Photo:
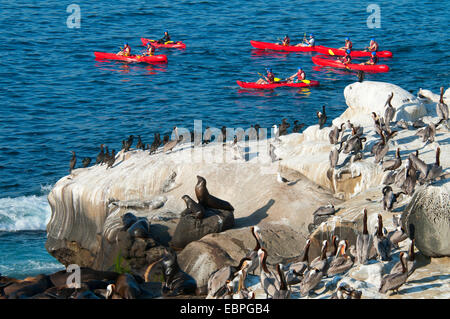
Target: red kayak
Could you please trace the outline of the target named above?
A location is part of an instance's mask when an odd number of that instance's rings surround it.
[[[334,59],[330,59],[328,56],[320,55],[321,56],[316,56],[312,57],[312,60],[314,64],[321,66],[329,66],[338,68],[342,68],[354,70],[360,70],[370,72],[388,72],[389,70],[389,66],[385,65],[366,65],[354,64],[350,63],[346,65],[341,62]]]
[[[344,56],[345,54],[345,50],[341,49],[331,48],[318,45],[320,46],[315,46],[315,51],[322,54],[331,55],[335,55]],[[350,53],[351,57],[369,57],[371,56],[371,52],[367,51],[359,51],[355,50]],[[387,58],[391,58],[393,55],[391,51],[377,51],[377,56],[380,57]]]
[[[185,49],[187,45],[180,41],[175,42],[171,41],[167,42],[163,44],[158,43],[157,40],[153,40],[144,38],[141,38],[141,40],[144,46],[149,42],[155,47],[158,48],[174,48]]]
[[[314,51],[314,47],[291,46],[285,46],[274,43],[255,41],[251,40],[250,42],[253,47],[259,49],[264,49],[281,51],[298,52],[310,52]]]
[[[125,61],[130,62],[136,62],[157,63],[167,63],[167,56],[165,55],[144,56],[140,55],[121,56],[113,53],[98,52],[94,52],[95,57],[99,59],[108,59]]]
[[[296,88],[309,87],[318,86],[319,82],[318,81],[310,80],[310,83],[306,83],[302,82],[298,83],[283,83],[261,84],[257,84],[254,82],[247,82],[239,81],[240,80],[236,81],[239,86],[243,88],[258,89],[273,89],[279,87],[298,87]]]
[[[251,40],[250,42],[253,47],[258,49],[275,50],[279,51],[296,52],[316,52],[329,55],[335,55],[344,56],[346,51],[340,49],[332,48],[319,45],[314,47],[292,46],[285,46],[274,43],[255,41]],[[352,51],[351,54],[352,57],[370,57],[371,52],[361,51]],[[376,56],[385,58],[393,56],[392,52],[388,51],[378,51]]]

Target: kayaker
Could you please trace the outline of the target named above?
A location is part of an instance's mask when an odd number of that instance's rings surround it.
[[[379,47],[378,43],[376,42],[374,38],[373,37],[370,41],[369,46],[365,48],[368,49],[365,51],[371,51],[375,52],[378,51],[378,47]]]
[[[359,63],[362,65],[374,65],[378,63],[378,58],[376,54],[376,52],[372,52],[369,60],[363,63]]]
[[[124,46],[122,50],[117,53],[117,55],[126,56],[130,56],[131,50],[130,45],[129,47],[128,43],[124,43]]]
[[[340,48],[341,49],[345,49],[345,50],[349,49],[350,51],[352,48],[352,42],[351,42],[349,37],[346,37],[345,40],[345,46]]]
[[[265,78],[261,78],[255,83],[258,84],[270,84],[275,82],[275,77],[273,73],[271,68],[267,68],[266,71],[267,72],[266,76],[262,76]]]
[[[351,61],[351,54],[350,56],[351,51],[350,49],[346,49],[344,57],[338,59],[344,64],[349,64]]]
[[[283,40],[282,43],[283,46],[289,46],[290,44],[290,37],[289,39],[288,35],[286,35]]]
[[[149,42],[147,44],[147,52],[146,50],[145,55],[149,56],[153,56],[155,51],[155,47]]]
[[[313,34],[311,32],[309,39],[309,40],[305,38],[303,39],[302,43],[297,44],[296,46],[310,47],[314,47],[315,43],[315,39]]]
[[[287,83],[297,83],[301,82],[306,79],[306,75],[304,71],[303,71],[301,67],[300,67],[296,73],[292,75],[288,78],[286,79],[287,81]],[[297,78],[297,79],[294,78],[298,77]]]
[[[162,39],[158,40],[158,43],[163,44],[170,41],[171,39],[169,34],[167,30],[164,33],[164,37]]]

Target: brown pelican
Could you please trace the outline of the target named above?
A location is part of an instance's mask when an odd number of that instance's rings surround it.
[[[401,226],[402,225],[398,225],[395,230],[392,231],[387,234],[387,237],[391,242],[394,248],[399,248],[398,243],[408,238],[408,235],[407,234]]]
[[[392,92],[389,96],[386,102],[385,107],[387,104],[387,108],[385,110],[384,118],[386,126],[389,126],[391,121],[393,120],[395,113],[396,109],[392,106],[391,101],[393,97],[394,93]]]
[[[333,235],[331,241],[333,248],[333,250],[331,251],[326,253],[327,258],[331,257],[335,257],[337,255],[338,251],[338,239],[336,235]],[[329,262],[333,259],[329,259],[328,262]]]
[[[375,130],[377,134],[381,136],[382,129],[382,125],[379,116],[374,111],[373,113],[372,111],[371,116],[374,121]]]
[[[70,161],[70,165],[69,172],[71,173],[74,168],[75,168],[76,162],[77,161],[76,156],[74,151],[71,151],[72,155],[72,157]]]
[[[387,293],[389,290],[393,290],[393,291],[398,293],[398,289],[406,282],[408,275],[408,271],[406,262],[404,259],[404,252],[400,252],[400,260],[402,267],[402,268],[401,272],[399,272],[388,274],[383,276],[379,290],[379,292],[383,293]]]
[[[323,272],[317,269],[313,268],[312,268],[306,272],[302,281],[300,284],[300,292],[302,296],[304,296],[308,295],[310,291],[314,289],[320,282],[323,276]]]
[[[254,272],[259,266],[259,260],[258,251],[261,249],[262,245],[262,241],[260,237],[260,230],[258,226],[252,226],[251,228],[252,236],[255,238],[256,244],[255,248],[246,255],[246,258],[248,258],[251,260],[251,264],[246,272],[250,273],[250,272],[254,273]]]
[[[374,245],[378,254],[380,257],[382,261],[386,261],[391,260],[390,254],[391,252],[392,244],[390,240],[384,234],[384,232],[382,218],[381,214],[378,214],[378,227],[376,227],[376,233],[374,239]]]
[[[303,275],[307,270],[309,265],[308,257],[310,245],[310,239],[307,239],[302,258],[299,262],[292,263],[285,266],[283,270],[284,271],[285,271],[286,280],[289,285],[293,285],[298,283],[302,281]]]
[[[330,152],[329,156],[330,166],[331,168],[335,168],[339,160],[339,153],[340,153],[342,149],[343,141],[342,143],[341,141],[339,149],[337,146],[333,147],[333,148]]]
[[[269,296],[273,298],[273,297],[275,293],[279,288],[280,287],[280,283],[276,275],[268,269],[266,263],[267,255],[267,251],[263,248],[259,251],[261,251],[260,256],[260,281],[261,285],[265,292],[267,297]]]
[[[327,251],[328,244],[327,240],[324,240],[322,244],[322,247],[320,256],[316,257],[310,264],[310,268],[312,269],[313,268],[318,270],[322,272],[325,270],[328,265],[328,261],[326,253]]]
[[[354,262],[350,256],[346,254],[346,252],[348,245],[348,241],[346,240],[341,240],[339,244],[339,248],[335,258],[332,260],[328,268],[327,273],[328,276],[332,276],[338,274],[343,273],[350,269],[353,265]]]
[[[325,105],[323,105],[322,112],[318,111],[316,112],[318,120],[319,128],[320,129],[322,129],[326,123],[327,119],[327,116],[325,110]]]
[[[283,121],[282,122],[280,126],[279,127],[279,134],[280,136],[288,134],[287,133],[287,128],[291,127],[290,126],[290,124],[288,123],[286,118],[285,118],[281,120]]]
[[[426,125],[423,121],[422,119],[419,119],[415,121],[412,123],[412,125],[415,129],[416,128],[421,128],[425,126]]]
[[[402,173],[400,176],[404,175],[405,177],[403,183],[399,187],[409,195],[413,195],[417,177],[416,176],[416,170],[409,157],[406,161],[405,171],[403,175]]]
[[[382,166],[384,170],[384,171],[391,170],[395,170],[401,166],[402,162],[400,155],[400,150],[398,147],[396,151],[396,155],[395,159],[394,159],[383,161]]]
[[[362,295],[361,291],[356,290],[345,283],[341,283],[334,294],[332,295],[331,299],[361,299],[361,295]]]
[[[344,154],[349,154],[352,150],[355,154],[359,152],[363,149],[362,142],[365,142],[367,138],[363,137],[362,138],[357,135],[353,135],[351,138],[346,141],[343,151]]]
[[[320,216],[329,215],[334,215],[336,211],[334,205],[331,203],[327,204],[329,205],[319,207],[316,211],[315,210],[313,214],[314,216],[316,215]]]
[[[279,289],[276,290],[273,296],[273,299],[289,299],[291,293],[287,284],[283,271],[281,271],[281,267],[278,263],[276,268],[279,278],[280,284]]]
[[[407,257],[406,263],[408,271],[408,276],[410,276],[414,271],[416,267],[415,253],[414,250],[414,239],[412,239]],[[395,264],[390,273],[392,274],[401,272],[402,270],[402,264],[399,260],[399,262]]]
[[[367,222],[367,209],[364,209],[363,222],[363,230],[362,234],[358,234],[356,242],[356,250],[354,254],[356,262],[362,265],[366,264],[370,257],[370,255],[373,245],[373,236],[368,233]]]
[[[442,166],[440,166],[440,147],[437,147],[436,152],[436,159],[434,164],[428,164],[427,167],[427,173],[425,179],[425,181],[429,181],[428,182],[432,181],[441,175],[443,170]]]
[[[96,158],[96,160],[95,164],[99,164],[102,163],[104,156],[104,144],[101,144],[100,147],[100,151]]]
[[[340,129],[338,126],[334,126],[334,124],[331,130],[330,129],[329,138],[330,144],[336,144],[339,142],[339,138],[340,134],[343,130],[343,126],[345,125],[344,121],[342,124],[341,122]]]
[[[375,158],[375,163],[378,163],[383,160],[384,156],[386,155],[389,150],[389,147],[385,136],[382,131],[381,134],[381,143],[379,143],[377,148],[376,148],[374,152]]]
[[[436,127],[437,126],[433,123],[430,123],[425,127],[418,130],[415,135],[422,137],[422,142],[429,142],[431,143],[435,141]]]
[[[449,111],[448,106],[444,103],[443,99],[444,87],[441,87],[440,90],[440,99],[436,106],[436,113],[440,120],[439,119],[439,124],[445,121],[448,121],[449,117]]]
[[[386,186],[382,189],[383,197],[383,209],[388,211],[392,211],[393,205],[397,202],[397,198],[402,194],[406,194],[406,193],[402,191],[397,193],[394,193],[391,186]]]

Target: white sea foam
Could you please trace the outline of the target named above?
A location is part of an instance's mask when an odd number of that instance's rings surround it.
[[[13,198],[8,197],[6,198],[0,198],[0,231],[39,230],[45,230],[48,222],[51,216],[51,210],[47,200],[47,195],[37,196],[33,195],[31,196],[24,196]]]

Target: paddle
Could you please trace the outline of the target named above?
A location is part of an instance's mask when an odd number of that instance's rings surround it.
[[[301,81],[306,84],[310,84],[311,81],[309,80],[304,79],[304,80]]]
[[[335,56],[333,55],[335,55],[333,51],[330,49],[328,51],[329,55]]]

